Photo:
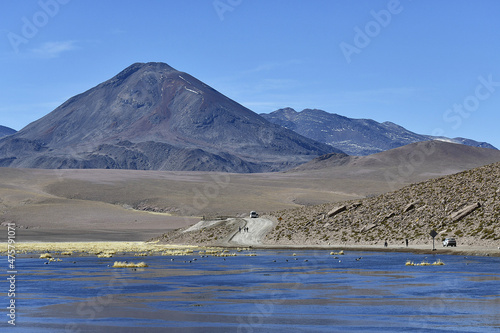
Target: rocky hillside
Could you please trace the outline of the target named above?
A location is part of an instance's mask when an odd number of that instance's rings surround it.
[[[347,243],[381,245],[387,240],[390,244],[403,244],[406,238],[413,244],[428,244],[432,242],[429,232],[434,229],[439,233],[436,238],[438,247],[443,238],[452,236],[456,238],[459,244],[476,245],[500,245],[500,163],[495,163],[474,169],[408,186],[397,191],[366,199],[333,204],[325,204],[275,212],[271,214],[275,219],[282,218],[281,222],[267,235],[267,242],[273,244],[315,244],[322,245]]]
[[[340,151],[331,146],[314,141],[268,121],[188,74],[177,70],[163,63],[135,63],[114,77],[83,93],[71,98],[46,116],[30,124],[15,134],[0,140],[0,167],[50,168],[92,168],[170,170],[188,170],[250,172],[273,171],[286,169],[300,164],[327,153]]]
[[[396,124],[389,122],[380,123],[370,119],[355,119],[315,109],[308,109],[298,112],[291,108],[283,108],[268,114],[260,114],[266,119],[274,123],[294,131],[304,136],[320,142],[328,144],[341,150],[350,155],[361,156],[373,154],[417,142],[439,139],[429,135],[423,135],[412,132]],[[442,140],[453,143],[458,143],[476,147],[496,149],[491,144],[462,138],[439,138]]]
[[[16,131],[15,130],[8,127],[2,126],[0,124],[0,138],[6,136],[16,133]]]

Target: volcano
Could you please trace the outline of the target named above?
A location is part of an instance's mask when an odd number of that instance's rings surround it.
[[[292,131],[272,123],[217,91],[189,74],[177,70],[164,63],[135,63],[112,78],[85,92],[71,98],[45,116],[27,126],[16,133],[0,140],[0,167],[46,168],[96,168],[162,170],[184,170],[246,172],[263,172],[289,169],[324,154],[342,151],[327,145],[304,137]]]

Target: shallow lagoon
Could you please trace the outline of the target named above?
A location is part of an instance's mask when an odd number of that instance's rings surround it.
[[[17,258],[17,332],[128,332],[136,331],[159,332],[402,332],[485,332],[500,331],[500,258],[487,257],[439,256],[404,253],[348,252],[344,255],[332,256],[329,251],[292,251],[262,250],[253,252],[258,256],[245,256],[244,251],[233,257],[167,256],[98,258],[94,257],[71,257],[45,265],[44,260],[36,258]],[[144,269],[110,268],[116,260],[144,261],[150,266]],[[444,262],[445,266],[404,266],[407,260],[432,263],[438,259]],[[8,326],[4,320],[2,327]]]

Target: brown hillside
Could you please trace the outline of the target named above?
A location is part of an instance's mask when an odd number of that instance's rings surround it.
[[[408,184],[425,181],[431,178],[449,175],[500,161],[500,150],[475,147],[435,140],[411,144],[368,156],[348,156],[344,154],[330,154],[319,157],[288,172],[305,172],[320,175],[325,178],[344,178],[385,181],[385,191],[394,191]]]
[[[382,245],[386,239],[391,244],[403,244],[406,238],[413,244],[427,244],[431,242],[430,231],[434,229],[439,233],[436,238],[438,247],[442,238],[455,236],[460,245],[500,245],[500,163],[495,163],[474,169],[408,186],[397,191],[361,200],[319,205],[279,211],[272,213],[275,218],[282,217],[282,221],[267,235],[265,242],[275,244],[314,244],[323,245],[347,243]]]

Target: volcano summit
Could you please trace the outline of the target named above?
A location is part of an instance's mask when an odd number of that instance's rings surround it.
[[[176,70],[164,63],[135,63],[112,78],[81,94],[74,96],[50,113],[14,134],[0,140],[0,167],[50,168],[100,168],[123,169],[218,171],[239,172],[255,172],[276,171],[290,168],[324,154],[341,151],[330,146],[304,137],[292,131],[271,123],[255,113],[232,100],[190,75]]]

